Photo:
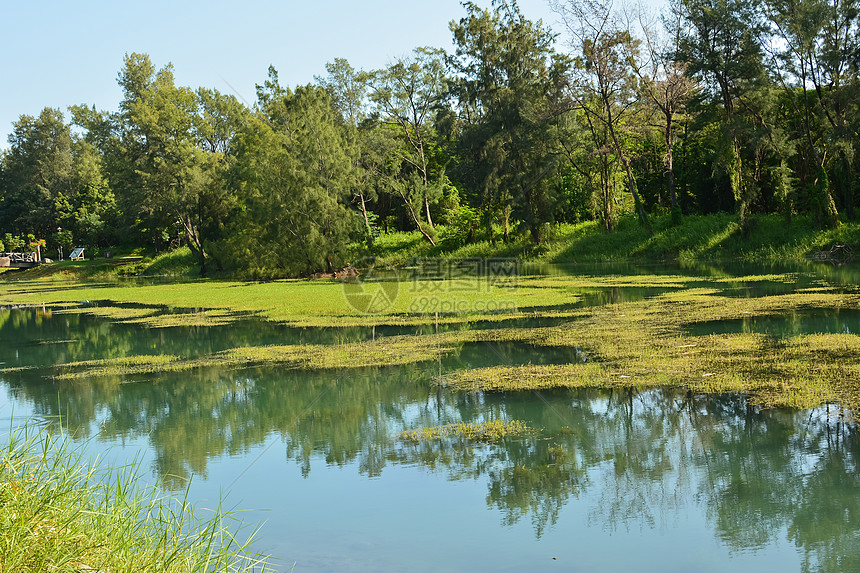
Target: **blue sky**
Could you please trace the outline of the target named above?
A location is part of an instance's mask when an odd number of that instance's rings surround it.
[[[157,0],[137,3],[98,1],[72,2],[4,2],[0,27],[4,48],[0,53],[0,148],[7,148],[11,124],[22,114],[37,115],[45,106],[63,109],[72,104],[88,104],[104,110],[116,110],[121,94],[116,80],[125,52],[147,52],[157,67],[173,62],[177,84],[193,87],[206,86],[238,95],[253,103],[255,84],[264,82],[269,64],[276,66],[282,83],[292,86],[312,82],[314,75],[325,75],[325,62],[345,56],[355,68],[372,69],[385,66],[392,58],[409,53],[416,46],[429,45],[449,49],[452,42],[448,22],[466,14],[458,0],[366,0],[362,2],[332,1],[208,1]],[[520,9],[530,20],[542,19],[552,27],[556,19],[544,0],[519,0]],[[489,0],[477,0],[480,6],[489,6]]]
[[[116,81],[125,53],[140,52],[149,54],[157,68],[173,62],[177,84],[196,88],[202,86],[237,95],[253,104],[256,84],[265,81],[269,64],[276,66],[282,83],[291,86],[312,82],[315,75],[325,75],[325,62],[345,56],[356,69],[377,69],[419,46],[452,47],[448,23],[466,14],[459,0],[270,1],[162,0],[134,3],[101,0],[17,2],[6,0],[0,10],[0,36],[4,43],[0,55],[0,149],[8,148],[7,138],[13,123],[21,114],[36,115],[45,107],[60,108],[68,116],[67,107],[76,104],[96,105],[97,109],[115,111],[122,94]],[[532,20],[541,19],[558,33],[563,30],[545,0],[518,0],[522,13]],[[478,5],[488,7],[491,0],[475,0]],[[662,0],[645,0],[648,5],[659,5]]]

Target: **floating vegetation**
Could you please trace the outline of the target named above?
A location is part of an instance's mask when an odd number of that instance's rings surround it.
[[[104,318],[112,321],[119,322],[134,320],[152,316],[160,311],[155,308],[135,308],[115,306],[98,306],[82,305],[79,306],[63,308],[57,311],[58,314],[84,314]]]
[[[123,322],[145,325],[152,328],[185,327],[201,327],[225,325],[245,316],[226,310],[215,309],[195,312],[169,313],[150,314],[132,318]]]
[[[452,350],[457,343],[453,337],[438,340],[431,336],[394,336],[381,338],[373,341],[335,345],[298,345],[247,347],[228,350],[217,354],[215,359],[238,365],[256,365],[277,364],[310,369],[353,368],[402,365],[434,359]]]
[[[534,431],[523,422],[518,420],[507,421],[503,420],[491,420],[477,423],[459,423],[440,426],[420,428],[402,432],[396,435],[397,439],[415,443],[419,443],[423,441],[450,438],[466,439],[473,442],[494,443],[506,437],[529,435]]]
[[[72,307],[64,307],[56,311],[59,314],[84,314],[107,319],[113,322],[145,325],[152,328],[199,326],[218,326],[228,324],[239,318],[245,318],[245,316],[226,309],[204,309],[191,312],[174,312],[161,307],[143,307],[115,306],[108,303],[97,306],[83,305]]]
[[[722,393],[735,392],[748,395],[753,404],[769,407],[811,408],[830,401],[837,401],[856,410],[860,407],[860,384],[852,381],[860,379],[860,365],[843,357],[860,355],[860,337],[839,335],[816,335],[799,337],[780,342],[766,336],[745,334],[696,337],[696,342],[651,348],[649,352],[636,355],[623,351],[582,364],[505,366],[455,371],[441,377],[440,383],[459,391],[506,391],[596,387],[605,388],[640,388],[675,387],[698,393]]]
[[[262,284],[208,282],[127,288],[105,287],[88,291],[78,286],[38,293],[50,303],[115,296],[117,305],[137,304],[145,308],[79,307],[73,311],[99,312],[146,326],[222,324],[250,312],[277,321],[306,325],[405,324],[462,324],[438,333],[381,337],[363,342],[237,347],[194,359],[174,356],[133,356],[108,360],[54,365],[54,377],[63,380],[176,371],[210,367],[240,368],[267,365],[306,369],[339,369],[394,366],[433,360],[459,351],[467,343],[515,342],[533,346],[537,363],[543,348],[577,349],[570,355],[588,358],[567,364],[504,365],[504,357],[499,350],[501,366],[441,372],[440,382],[451,389],[466,391],[503,391],[571,387],[674,387],[696,392],[740,392],[759,405],[806,408],[833,401],[860,410],[860,338],[848,332],[790,334],[784,337],[746,332],[727,334],[708,326],[740,319],[860,309],[860,294],[836,286],[803,281],[794,273],[734,277],[716,273],[715,278],[676,275],[554,276],[527,277],[473,296],[503,297],[512,294],[520,307],[528,302],[529,312],[433,315],[410,315],[397,306],[382,315],[347,314],[339,284],[331,282],[285,281]],[[580,298],[571,288],[664,287],[650,298],[570,309]],[[798,289],[767,296],[724,296],[726,284],[778,283],[798,284]],[[0,297],[18,304],[36,296],[36,287],[17,284]],[[168,310],[193,307],[206,300],[218,301],[218,307],[192,312]],[[498,328],[470,329],[476,320],[497,322]],[[505,326],[510,319],[527,319],[532,328]],[[169,311],[146,315],[157,305]]]
[[[37,367],[31,366],[23,366],[21,367],[12,367],[0,368],[0,373],[10,373],[26,371],[33,370]]]
[[[59,380],[105,376],[114,376],[141,373],[148,373],[174,370],[175,365],[185,362],[180,357],[172,355],[137,355],[110,359],[71,362],[56,366],[62,372],[53,377]]]
[[[93,361],[75,362],[55,366],[60,372],[53,377],[59,380],[66,380],[105,376],[118,376],[134,374],[183,371],[207,367],[247,367],[267,365],[278,365],[293,368],[316,369],[354,368],[401,365],[429,360],[451,351],[455,347],[456,339],[450,336],[445,339],[435,339],[429,336],[398,336],[381,338],[373,341],[335,345],[275,345],[233,348],[200,358],[186,359],[170,355],[142,355]]]

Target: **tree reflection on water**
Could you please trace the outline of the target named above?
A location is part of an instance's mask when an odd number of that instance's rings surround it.
[[[860,571],[860,441],[854,426],[843,422],[834,408],[809,412],[756,410],[739,395],[699,396],[667,390],[643,391],[590,390],[485,394],[450,393],[433,385],[439,363],[387,368],[316,372],[276,369],[204,369],[176,374],[57,383],[42,379],[39,369],[5,373],[2,382],[17,399],[33,403],[37,416],[62,420],[70,431],[111,445],[146,435],[154,451],[154,470],[170,489],[183,489],[190,474],[207,475],[209,461],[223,456],[252,455],[274,435],[283,439],[285,454],[310,479],[315,463],[357,468],[362,476],[379,477],[388,465],[418,465],[452,480],[478,480],[486,483],[486,504],[500,513],[505,526],[529,519],[538,538],[562,518],[565,505],[576,498],[593,500],[585,520],[608,531],[672,525],[683,511],[702,511],[716,536],[733,551],[755,550],[786,539],[797,545],[805,571]],[[490,419],[521,420],[536,430],[529,435],[507,437],[494,444],[475,444],[458,437],[411,442],[396,439],[396,433],[408,429]],[[97,344],[106,332],[97,328],[79,333],[85,344]],[[105,343],[124,353],[136,343],[113,335]],[[168,328],[159,336],[176,336]],[[41,344],[33,352],[47,352]]]

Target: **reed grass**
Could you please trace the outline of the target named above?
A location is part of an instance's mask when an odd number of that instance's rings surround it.
[[[136,463],[121,467],[104,467],[99,460],[87,462],[81,449],[73,445],[68,436],[26,425],[11,429],[0,451],[0,573],[88,572],[119,573],[124,572],[248,572],[269,570],[264,558],[247,550],[254,534],[242,542],[230,528],[240,523],[235,514],[217,507],[209,517],[203,518],[190,505],[186,495],[179,499],[161,496],[156,485],[146,489],[134,486],[141,473]]]

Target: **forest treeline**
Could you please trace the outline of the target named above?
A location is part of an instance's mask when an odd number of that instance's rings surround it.
[[[171,64],[158,69],[146,54],[126,54],[118,79],[124,95],[115,112],[84,106],[43,110],[38,117],[20,116],[0,161],[0,237],[8,248],[46,240],[49,247],[132,245],[164,249],[180,243],[190,246],[202,269],[218,268],[248,276],[296,276],[343,267],[359,246],[372,253],[375,236],[397,230],[418,230],[427,242],[507,241],[525,234],[536,244],[544,241],[554,224],[595,219],[610,233],[624,213],[634,213],[650,232],[649,216],[735,212],[743,228],[759,213],[801,214],[828,228],[855,218],[857,173],[854,159],[860,125],[860,9],[859,0],[674,0],[658,18],[607,0],[549,0],[562,25],[559,34],[523,16],[514,0],[495,0],[488,9],[466,1],[462,17],[451,22],[453,52],[423,46],[377,70],[355,70],[346,59],[335,59],[312,84],[291,88],[282,85],[273,67],[258,88],[253,106],[213,89],[176,86]]]

